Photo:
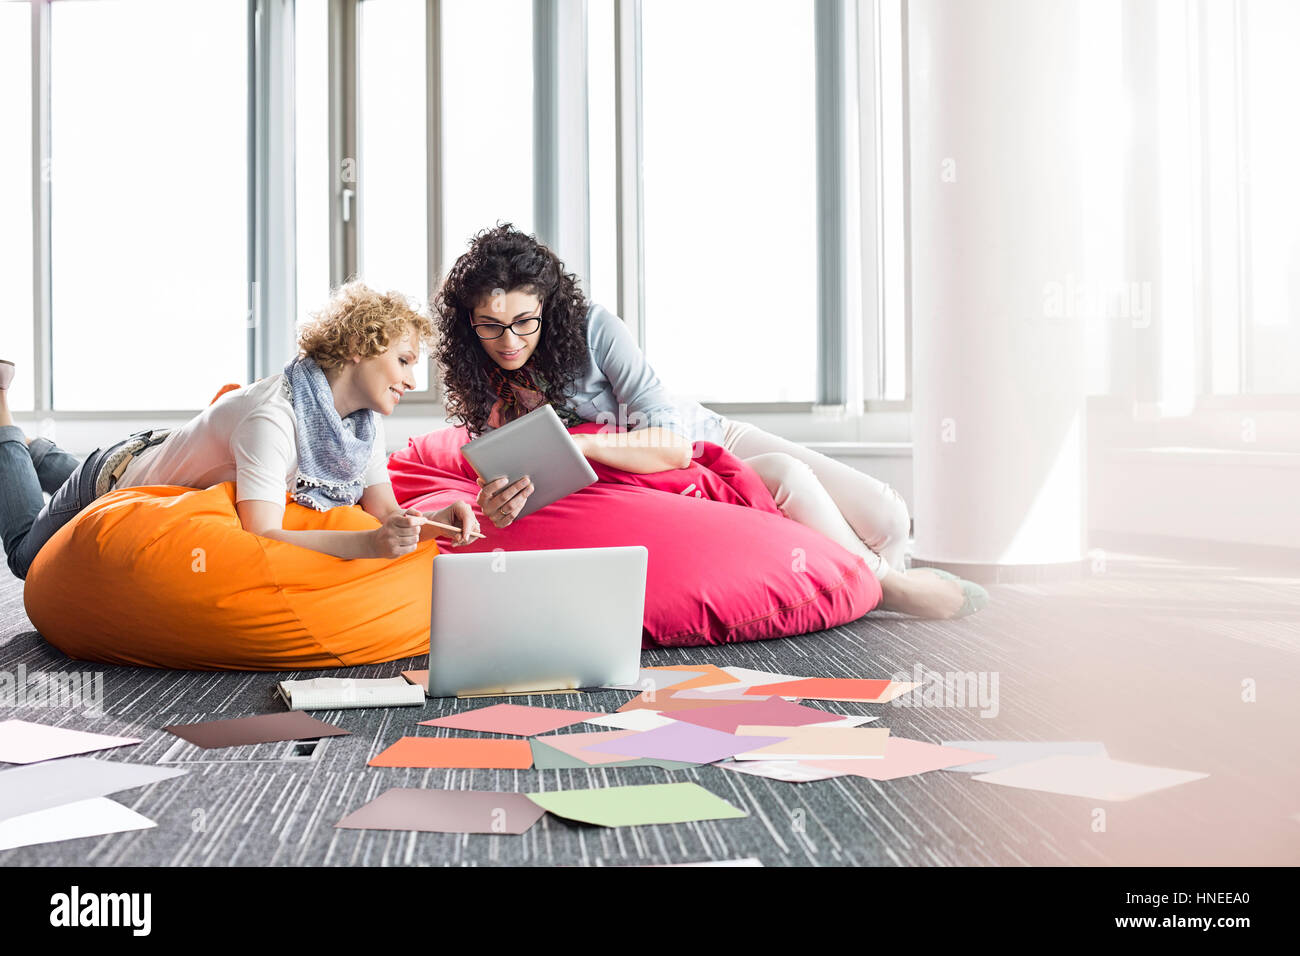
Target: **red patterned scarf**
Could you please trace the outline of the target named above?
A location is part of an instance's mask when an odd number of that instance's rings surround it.
[[[531,411],[540,404],[533,398],[533,404],[529,404],[521,392],[532,392],[541,397],[541,403],[545,402],[544,393],[534,380],[527,366],[512,370],[506,370],[492,361],[489,373],[490,380],[499,400],[497,407],[501,424],[505,424]]]
[[[504,425],[548,402],[545,391],[545,383],[537,377],[526,366],[512,370],[507,370],[492,362],[488,373],[490,381],[498,399],[489,415],[489,425],[494,428]],[[566,427],[573,427],[583,423],[583,419],[572,409],[563,404],[551,404]]]

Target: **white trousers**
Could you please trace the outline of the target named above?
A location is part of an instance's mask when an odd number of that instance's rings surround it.
[[[854,468],[744,422],[725,419],[724,448],[756,470],[784,515],[832,539],[848,550],[863,557],[878,580],[894,569],[903,570],[910,525],[907,505],[892,487]]]

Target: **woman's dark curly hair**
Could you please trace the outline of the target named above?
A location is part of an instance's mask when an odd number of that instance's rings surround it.
[[[444,387],[449,420],[468,426],[471,437],[484,432],[497,395],[489,379],[494,360],[486,353],[471,325],[472,311],[497,290],[504,292],[522,291],[539,297],[542,309],[540,338],[526,365],[549,404],[562,407],[589,363],[586,322],[587,303],[577,281],[554,252],[536,239],[505,223],[479,232],[456,262],[433,299],[433,311],[438,338],[435,353]]]

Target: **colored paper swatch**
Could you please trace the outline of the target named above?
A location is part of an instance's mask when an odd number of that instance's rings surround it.
[[[676,715],[676,720],[734,734],[740,725],[800,726],[827,722],[836,716],[817,709],[789,702],[777,697],[763,699],[751,699],[746,702],[734,702],[711,708],[689,709]]]
[[[830,727],[785,728],[766,726],[741,726],[738,733],[750,735],[785,734],[787,739],[735,755],[735,760],[821,760],[844,759],[883,759],[889,733],[889,728]]]
[[[387,791],[336,823],[335,828],[378,830],[402,830],[446,833],[521,834],[526,832],[545,812],[525,795],[516,793],[395,788]]]
[[[542,736],[535,739],[590,766],[595,765],[609,764],[630,758],[626,756],[613,755],[605,753],[582,753],[585,747],[595,745],[609,743],[618,739],[637,735],[640,732],[633,730],[611,730],[595,732],[583,732]]]
[[[583,760],[543,743],[543,739],[555,739],[534,737],[528,740],[533,754],[533,768],[539,770],[566,769],[591,769],[594,765],[587,760]],[[670,771],[682,770],[701,766],[693,763],[648,759],[631,759],[598,764],[602,769],[640,766],[655,767]]]
[[[841,715],[834,719],[817,724],[806,725],[809,726],[837,726],[852,727],[875,721],[880,718],[876,715]]]
[[[97,797],[54,806],[0,821],[0,850],[84,838],[155,827],[156,823],[133,810],[105,797]]]
[[[569,710],[503,703],[448,716],[419,722],[423,725],[493,733],[531,736],[549,732],[599,716],[598,712]]]
[[[587,719],[585,723],[619,729],[628,729],[641,731],[648,730],[674,723],[674,718],[649,709],[636,709],[623,712],[617,712]]]
[[[168,768],[83,757],[72,757],[61,760],[29,764],[0,772],[0,820],[38,811],[54,806],[81,801],[147,785],[186,774],[184,769]]]
[[[592,744],[584,749],[584,753],[596,752],[617,754],[621,758],[641,757],[707,763],[730,757],[742,751],[750,751],[781,742],[782,737],[753,735],[741,736],[681,722],[676,722],[671,725]]]
[[[870,703],[884,703],[918,686],[912,683],[873,679],[861,679],[806,678],[799,680],[750,686],[745,693],[751,696],[774,696]]]
[[[951,766],[990,758],[994,755],[891,736],[887,740],[884,754],[881,760],[811,760],[806,762],[807,766],[828,770],[835,770],[876,780],[890,780],[945,768]]]
[[[752,686],[771,683],[792,681],[804,679],[800,676],[783,674],[728,665],[721,668],[727,673],[746,686]]]
[[[736,807],[695,783],[677,783],[529,793],[529,798],[551,813],[575,821],[607,827],[681,823],[715,819],[730,819],[748,816],[747,812]]]
[[[738,683],[737,679],[718,666],[705,664],[696,665],[673,665],[648,668],[651,670],[704,672],[700,675],[677,685],[675,689],[686,689],[727,684]]]
[[[770,778],[787,782],[805,782],[822,780],[847,775],[846,771],[837,770],[814,766],[810,763],[791,760],[769,760],[737,761],[733,760],[719,762],[713,765],[725,770]]]
[[[678,697],[674,689],[663,692],[647,692],[633,698],[618,708],[616,712],[625,712],[637,709],[647,709],[665,713],[677,711],[720,706],[720,702],[715,699],[695,700]]]
[[[989,773],[974,775],[972,779],[987,783],[1107,801],[1124,801],[1160,790],[1207,777],[1207,773],[1180,770],[1129,763],[1102,756],[1055,755],[1019,764]]]
[[[703,671],[676,671],[657,668],[641,668],[639,672],[637,679],[631,683],[616,685],[603,685],[605,689],[628,690],[638,692],[643,692],[647,690],[663,690],[706,675]]]
[[[756,696],[747,694],[750,685],[736,684],[684,689],[674,689],[674,694],[684,700],[699,700],[719,702],[726,701],[753,701]]]
[[[0,762],[25,764],[99,750],[141,743],[140,739],[99,734],[15,719],[0,721]]]
[[[507,740],[482,738],[417,737],[405,736],[369,761],[368,766],[385,767],[492,769],[529,769],[532,764],[532,753],[527,740]]]
[[[988,773],[1026,762],[1060,754],[1083,756],[1107,756],[1105,746],[1100,742],[960,741],[943,741],[944,746],[975,750],[994,755],[995,759],[946,768],[951,772]]]
[[[168,726],[164,729],[200,747],[208,749],[251,744],[311,739],[351,734],[350,732],[319,720],[302,711],[289,711],[251,717]]]
[[[724,666],[722,670],[736,679],[736,683],[682,689],[681,694],[686,698],[703,699],[710,697],[717,699],[750,699],[745,693],[750,687],[763,684],[780,683],[800,680],[804,678],[795,676],[731,666]]]

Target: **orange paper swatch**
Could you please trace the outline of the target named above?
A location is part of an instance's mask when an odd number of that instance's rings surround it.
[[[482,738],[417,737],[408,736],[402,738],[369,761],[369,766],[419,768],[518,769],[532,768],[532,750],[527,740],[511,740]]]
[[[732,683],[739,683],[738,679],[715,665],[703,664],[675,665],[645,668],[649,670],[667,670],[705,672],[700,676],[686,681],[669,688],[673,691]]]
[[[860,702],[881,702],[891,699],[890,689],[891,681],[886,679],[853,679],[805,678],[805,679],[752,686],[745,691],[746,695],[793,697],[812,699]]]

